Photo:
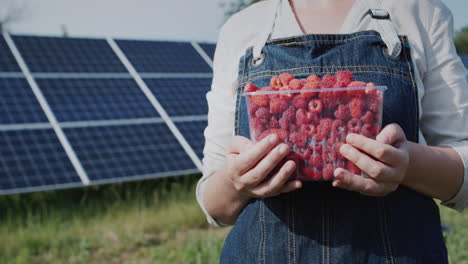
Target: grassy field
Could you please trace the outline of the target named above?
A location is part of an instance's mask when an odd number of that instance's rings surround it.
[[[0,263],[84,263],[88,264],[101,263],[180,263],[202,264],[217,263],[222,245],[229,228],[215,229],[208,226],[194,198],[194,187],[199,174],[175,179],[165,179],[50,192],[26,194],[0,197]],[[451,263],[468,264],[468,213],[461,214],[442,208],[443,220],[451,229],[445,234],[450,254]]]

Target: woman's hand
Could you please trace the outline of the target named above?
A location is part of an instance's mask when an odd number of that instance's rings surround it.
[[[272,197],[282,193],[289,192],[298,189],[302,185],[300,181],[289,181],[290,177],[294,172],[296,168],[295,162],[291,160],[284,163],[278,170],[274,170],[276,166],[289,154],[290,150],[289,146],[283,143],[279,144],[279,139],[277,135],[270,135],[259,142],[255,143],[244,137],[239,136],[235,136],[228,150],[225,168],[225,174],[229,179],[237,192],[243,197],[254,198]],[[273,171],[275,172],[268,180],[267,176]]]
[[[385,196],[397,189],[404,179],[409,165],[409,157],[408,142],[402,129],[396,124],[390,124],[383,129],[377,136],[375,140],[356,134],[349,134],[346,139],[347,144],[344,144],[340,149],[340,153],[346,158],[353,163],[370,177],[366,178],[354,174],[345,169],[339,168],[334,171],[335,179],[333,182],[333,186],[357,192],[371,196]]]

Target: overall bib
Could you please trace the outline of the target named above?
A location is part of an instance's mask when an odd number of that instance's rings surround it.
[[[332,187],[330,182],[303,182],[303,187],[299,190],[271,198],[251,200],[242,211],[227,238],[221,256],[221,263],[282,263],[447,263],[447,253],[442,234],[438,207],[432,199],[403,187],[385,197],[371,197]],[[248,114],[245,97],[241,95],[246,83],[252,82],[259,87],[268,86],[271,77],[287,71],[300,79],[313,74],[321,76],[345,70],[352,72],[356,80],[374,83],[388,88],[384,95],[383,126],[394,122],[402,127],[408,140],[418,143],[418,99],[409,45],[407,37],[397,35],[389,20],[385,10],[371,9],[369,13],[384,30],[335,35],[308,35],[266,41],[271,37],[266,36],[263,46],[249,48],[240,62],[235,118],[235,134],[249,138]]]

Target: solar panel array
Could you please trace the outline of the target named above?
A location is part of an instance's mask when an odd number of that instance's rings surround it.
[[[211,62],[215,45],[206,43],[173,42],[28,36],[10,35],[6,33],[0,39],[0,153],[0,194],[4,194],[45,190],[186,174],[200,171],[204,141],[203,132],[207,124],[207,107],[205,95],[210,89],[212,75]]]

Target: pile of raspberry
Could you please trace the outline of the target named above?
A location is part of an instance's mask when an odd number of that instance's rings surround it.
[[[288,160],[294,160],[297,166],[296,179],[317,181],[322,180],[328,181],[333,179],[333,171],[339,167],[344,168],[356,174],[361,174],[360,169],[341,155],[338,150],[344,142],[348,133],[357,133],[373,139],[380,130],[380,123],[382,108],[382,91],[373,84],[354,80],[351,71],[337,71],[334,76],[326,75],[321,78],[316,75],[311,75],[305,79],[298,79],[286,72],[272,78],[269,86],[260,89],[252,83],[247,83],[244,90],[245,93],[257,92],[247,96],[251,136],[253,140],[259,141],[271,134],[277,134],[282,141],[290,145],[291,152],[282,164]]]

